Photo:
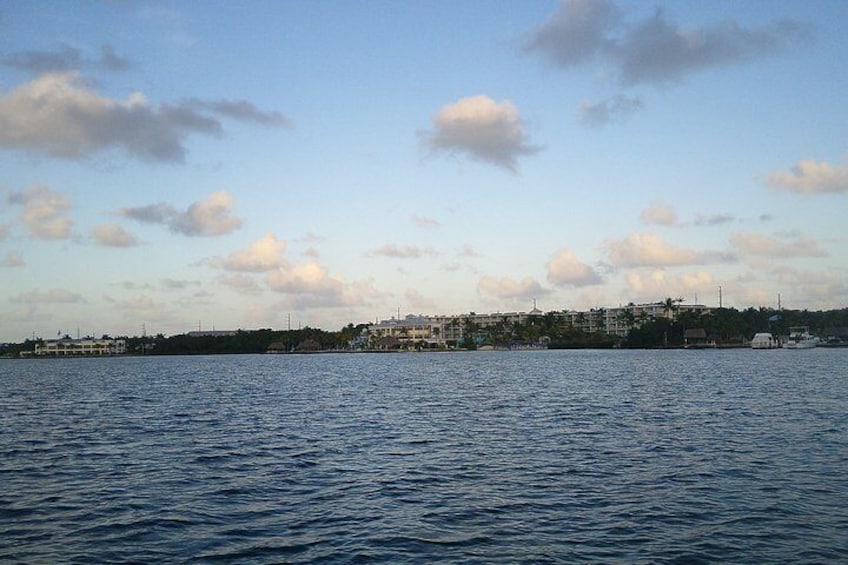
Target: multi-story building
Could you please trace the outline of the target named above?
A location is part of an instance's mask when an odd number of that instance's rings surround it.
[[[126,341],[123,339],[94,339],[90,338],[78,339],[64,338],[66,339],[46,340],[35,345],[35,355],[40,356],[99,356],[123,354],[126,353]]]
[[[442,346],[463,341],[470,332],[476,334],[482,330],[499,326],[506,327],[512,324],[524,324],[533,317],[544,316],[543,312],[535,308],[529,312],[517,312],[478,314],[473,312],[461,315],[439,315],[433,316],[409,315],[402,319],[393,318],[373,324],[366,329],[371,343],[375,343],[383,338],[390,337],[397,339],[402,346],[411,344],[424,342],[430,346]]]
[[[514,324],[524,325],[535,318],[540,318],[546,314],[534,306],[531,311],[481,314],[472,312],[468,314],[427,316],[423,315],[409,315],[402,319],[393,318],[373,324],[365,330],[368,343],[372,345],[385,338],[394,338],[402,347],[424,342],[429,346],[441,346],[457,344],[473,331],[474,337],[494,331],[507,335]],[[684,305],[677,301],[642,304],[631,304],[617,307],[592,309],[588,311],[557,311],[548,313],[557,317],[561,323],[588,333],[600,332],[625,338],[630,329],[653,319],[666,318],[673,320],[682,312],[708,313],[712,308],[702,305]]]
[[[588,311],[568,311],[559,313],[572,327],[577,328],[587,333],[600,332],[621,337],[625,337],[631,329],[651,320],[659,318],[676,319],[680,313],[689,312],[708,313],[712,309],[704,305],[687,305],[674,301],[673,305],[663,302],[640,304],[629,304],[624,306],[592,309]]]

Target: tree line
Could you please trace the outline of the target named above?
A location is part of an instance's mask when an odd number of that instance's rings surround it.
[[[608,335],[599,321],[591,332],[572,325],[564,312],[553,311],[529,319],[523,323],[504,321],[483,327],[476,325],[471,317],[459,318],[464,327],[464,339],[447,345],[467,349],[475,349],[481,346],[515,343],[545,343],[548,348],[642,348],[683,346],[686,329],[700,328],[719,345],[745,345],[755,333],[767,331],[777,335],[787,335],[791,326],[808,326],[813,334],[821,337],[838,336],[848,340],[848,308],[823,311],[793,310],[777,310],[769,308],[717,308],[707,312],[685,310],[677,312],[671,318],[661,317],[644,320],[627,319],[631,327],[626,337]],[[189,334],[144,336],[118,336],[127,341],[127,352],[135,354],[168,355],[203,354],[263,353],[270,349],[279,352],[341,351],[350,349],[369,324],[350,324],[337,331],[329,331],[307,327],[295,330],[240,330],[230,335],[193,336]],[[0,356],[14,357],[23,352],[32,352],[41,340],[26,339],[22,343],[0,344]],[[603,310],[595,310],[586,314],[603,320]],[[427,343],[412,344],[419,349],[432,348]]]

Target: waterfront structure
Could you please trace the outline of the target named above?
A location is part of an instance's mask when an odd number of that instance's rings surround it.
[[[756,333],[750,343],[751,349],[775,349],[780,348],[781,344],[770,332],[761,332],[760,333]]]
[[[123,339],[97,339],[89,338],[77,339],[64,338],[64,339],[48,340],[35,344],[35,356],[102,356],[123,354],[126,353],[126,341]]]
[[[401,348],[417,345],[432,348],[458,345],[469,338],[479,344],[494,334],[508,338],[512,326],[521,325],[550,316],[554,317],[557,323],[588,333],[599,332],[618,337],[626,337],[630,329],[657,318],[676,319],[683,312],[707,314],[713,309],[704,305],[684,305],[678,300],[668,300],[663,302],[640,304],[629,304],[624,306],[592,309],[588,311],[564,310],[545,313],[534,306],[529,312],[514,312],[479,314],[474,312],[458,315],[439,315],[429,316],[418,314],[384,320],[372,324],[364,330],[363,340],[374,348],[378,348],[378,343],[385,343],[384,338],[390,337],[396,339]]]

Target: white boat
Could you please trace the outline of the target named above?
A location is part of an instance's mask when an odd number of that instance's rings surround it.
[[[751,349],[775,349],[780,347],[780,343],[771,333],[765,332],[756,333],[751,341]]]
[[[820,340],[819,338],[810,334],[808,326],[800,326],[796,327],[790,327],[789,335],[784,345],[785,349],[807,349],[814,348],[819,344]]]

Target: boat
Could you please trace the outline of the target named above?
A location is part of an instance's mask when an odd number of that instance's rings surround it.
[[[807,349],[814,348],[819,344],[820,340],[819,338],[810,334],[808,326],[798,326],[796,327],[790,327],[789,335],[784,345],[785,349]]]
[[[780,343],[771,333],[765,332],[755,334],[750,344],[752,349],[775,349],[780,347]]]

